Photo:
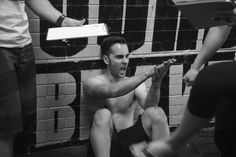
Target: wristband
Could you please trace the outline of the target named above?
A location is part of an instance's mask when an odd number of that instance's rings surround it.
[[[63,15],[60,15],[56,22],[57,27],[58,26],[61,26],[62,24],[62,23],[66,17],[66,16],[62,14]]]

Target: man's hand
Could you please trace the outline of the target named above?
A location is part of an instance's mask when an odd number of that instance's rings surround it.
[[[84,24],[86,20],[85,19],[79,20],[74,19],[67,17],[63,20],[63,21],[61,25],[63,27],[71,27],[80,26]]]
[[[194,82],[197,75],[199,71],[193,68],[192,68],[184,75],[183,79],[186,85],[189,86],[193,85]]]
[[[172,64],[177,60],[173,59],[170,59],[166,61],[165,61],[161,64],[157,66],[154,67],[154,70],[155,72],[152,78],[152,82],[154,83],[154,82],[158,84],[159,86],[166,73],[169,69]]]

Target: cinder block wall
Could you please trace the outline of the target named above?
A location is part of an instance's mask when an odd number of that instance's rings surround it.
[[[162,84],[160,105],[165,111],[168,116],[170,127],[176,127],[179,123],[191,89],[183,84],[182,77],[190,67],[201,46],[208,29],[195,29],[189,22],[173,4],[171,0],[85,0],[50,0],[54,6],[68,16],[79,19],[83,17],[87,19],[87,24],[103,23],[107,24],[111,35],[121,35],[125,37],[129,43],[129,47],[132,52],[129,71],[130,76],[140,72],[144,72],[148,67],[173,57],[177,59],[176,65],[173,65]],[[48,29],[55,26],[38,17],[27,8],[29,19],[31,36],[32,34],[37,66],[37,114],[35,118],[35,128],[34,133],[25,138],[32,138],[33,142],[28,145],[24,145],[27,151],[36,151],[39,149],[75,145],[81,145],[85,144],[88,137],[89,125],[88,116],[86,113],[82,85],[84,80],[101,72],[104,67],[99,57],[99,44],[104,37],[94,37],[69,40],[69,46],[60,41],[46,41],[46,34]],[[235,28],[233,28],[230,36],[218,54],[212,59],[213,61],[230,60],[234,59],[234,48],[236,36]],[[150,85],[150,79],[146,81],[148,88]],[[137,108],[138,113],[141,108]],[[23,148],[18,144],[21,150]]]

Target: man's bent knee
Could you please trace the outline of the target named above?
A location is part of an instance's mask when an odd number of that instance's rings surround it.
[[[167,117],[165,113],[162,108],[158,107],[150,107],[144,111],[144,114],[152,120],[152,122],[165,122],[163,123],[167,122]]]
[[[111,112],[107,109],[99,109],[94,115],[93,119],[93,123],[92,126],[94,127],[98,126],[96,127],[107,127],[111,125],[112,117],[112,116]]]
[[[164,138],[169,136],[169,131],[168,126],[167,117],[162,108],[158,107],[151,107],[147,109],[146,109],[144,114],[143,115],[143,126],[145,130],[149,136],[152,140],[156,140]]]

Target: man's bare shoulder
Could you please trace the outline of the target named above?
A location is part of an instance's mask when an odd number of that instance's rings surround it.
[[[92,92],[96,86],[103,84],[107,82],[107,80],[105,76],[106,75],[100,74],[102,75],[96,75],[98,76],[91,77],[87,79],[83,82],[83,89],[86,95],[87,92],[87,94]]]
[[[84,84],[87,85],[94,85],[102,83],[107,82],[107,80],[105,76],[106,75],[100,74],[102,75],[96,75],[98,76],[91,77],[84,81]]]

